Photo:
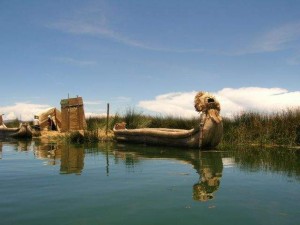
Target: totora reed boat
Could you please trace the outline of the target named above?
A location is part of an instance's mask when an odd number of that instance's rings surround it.
[[[120,123],[115,125],[114,129],[115,140],[122,142],[128,142],[141,143],[153,145],[159,145],[180,147],[193,148],[207,149],[216,147],[220,143],[223,133],[223,128],[222,119],[219,114],[220,110],[220,105],[214,96],[206,92],[199,92],[195,97],[194,104],[196,111],[201,112],[199,123],[199,127],[189,130],[178,129],[156,128],[125,129],[125,123]]]
[[[21,124],[19,128],[12,128],[0,127],[0,138],[31,138],[32,136],[32,131],[31,127],[27,124]]]

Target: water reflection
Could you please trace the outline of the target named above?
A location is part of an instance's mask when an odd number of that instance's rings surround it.
[[[175,159],[187,163],[191,164],[196,171],[199,175],[199,181],[193,185],[193,199],[197,201],[206,201],[211,199],[214,197],[214,193],[219,189],[223,168],[222,153],[214,151],[205,152],[193,151],[184,151],[176,149],[170,149],[168,148],[160,149],[149,147],[140,147],[136,149],[138,147],[132,146],[122,146],[117,148],[114,152],[115,157],[123,159],[127,167],[128,163],[132,166],[136,163],[140,162],[144,158],[154,158]],[[234,159],[226,157],[226,159],[232,164],[234,163]],[[223,155],[224,158],[224,152]]]
[[[34,151],[34,155],[37,159],[41,159],[43,160],[47,159],[46,162],[47,165],[56,165],[58,164],[61,157],[61,149],[62,149],[60,145],[56,143],[48,142],[50,143],[35,142],[33,149]]]
[[[240,169],[246,171],[252,172],[265,171],[269,172],[282,174],[290,177],[294,177],[300,181],[300,150],[295,149],[277,148],[264,149],[256,148],[245,148],[234,151],[235,160]]]
[[[30,140],[20,140],[22,141],[17,141],[17,150],[20,151],[29,151],[31,148],[31,144],[32,144]]]
[[[46,160],[46,164],[54,166],[55,165],[60,165],[60,174],[70,174],[74,173],[79,175],[82,171],[84,166],[84,150],[83,146],[77,146],[69,145],[64,143],[42,142],[36,142],[34,145],[34,156],[38,159]]]
[[[116,150],[115,149],[114,154],[115,160],[114,158],[115,163],[119,163],[119,161],[123,161],[126,166],[126,168],[130,169],[134,169],[135,165],[139,164],[140,160],[137,154],[138,153],[132,152],[123,152],[119,150],[120,151]]]
[[[12,146],[15,151],[22,152],[26,152],[31,150],[32,146],[32,142],[33,141],[29,140],[24,139],[24,140],[5,141],[0,141],[0,150],[2,150],[2,146],[5,145]]]
[[[114,164],[124,164],[124,167],[130,172],[134,172],[139,167],[143,167],[145,159],[169,159],[190,164],[198,175],[190,185],[192,198],[197,201],[207,201],[217,197],[218,190],[222,188],[222,174],[225,169],[229,167],[236,167],[241,170],[249,172],[259,172],[264,171],[282,174],[289,177],[294,177],[300,181],[300,151],[292,151],[285,149],[241,149],[233,151],[230,150],[222,152],[215,151],[203,152],[173,148],[151,147],[140,145],[118,145],[111,143],[98,144],[92,147],[76,146],[64,143],[48,142],[42,142],[35,140],[31,141],[0,142],[0,159],[4,160],[7,156],[6,151],[6,146],[13,146],[9,149],[28,155],[32,153],[35,159],[43,160],[44,164],[52,166],[56,166],[59,174],[81,174],[84,169],[85,156],[90,159],[96,160],[100,167],[105,166],[107,176],[116,170],[110,171],[110,167]],[[100,156],[97,160],[96,156]],[[9,156],[14,158],[14,155]]]
[[[218,190],[218,189],[220,185],[221,176],[222,178],[223,164],[221,154],[220,152],[202,152],[200,153],[199,162],[199,168],[196,168],[200,176],[199,181],[198,183],[194,184],[193,189],[193,199],[195,200],[202,201],[206,201],[213,198],[214,197],[213,193]]]
[[[62,150],[61,161],[60,172],[63,174],[67,174],[74,173],[80,175],[84,167],[84,148],[82,147],[67,145],[69,146],[64,146],[64,148]]]
[[[252,172],[259,172],[263,171],[280,174],[300,180],[300,150],[278,149],[264,149],[254,148],[234,150],[229,149],[221,152],[215,151],[202,152],[194,151],[184,151],[179,149],[163,148],[148,147],[137,145],[119,145],[114,148],[113,154],[116,159],[114,161],[123,160],[127,168],[129,166],[134,169],[135,165],[142,163],[143,158],[159,158],[174,159],[191,164],[199,175],[199,181],[193,185],[193,199],[199,201],[207,201],[214,198],[217,190],[220,189],[222,174],[224,168],[237,167],[241,170]]]

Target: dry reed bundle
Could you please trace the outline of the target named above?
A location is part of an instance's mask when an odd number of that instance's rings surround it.
[[[203,92],[201,91],[197,93],[194,99],[194,106],[196,111],[201,113],[201,112],[206,114],[210,116],[216,123],[220,123],[222,120],[221,116],[219,115],[220,109],[221,111],[220,104],[214,96],[207,92]]]

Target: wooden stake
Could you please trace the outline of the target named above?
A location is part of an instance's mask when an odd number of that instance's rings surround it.
[[[106,127],[106,137],[108,132],[109,116],[109,103],[107,103],[107,114]]]

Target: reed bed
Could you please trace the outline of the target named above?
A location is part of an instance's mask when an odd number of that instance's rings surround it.
[[[131,108],[126,111],[124,115],[117,114],[109,118],[108,125],[108,130],[112,130],[116,123],[125,122],[127,129],[146,128],[156,128],[158,127],[163,128],[186,129],[190,129],[199,126],[199,118],[185,118],[169,116],[153,116],[145,115],[141,112]],[[106,117],[101,117],[97,118],[93,117],[87,119],[87,130],[106,129]]]
[[[8,122],[5,122],[5,125],[9,128],[19,127],[21,122],[18,118],[15,119]]]
[[[224,129],[223,144],[240,145],[259,145],[264,146],[269,145],[273,146],[275,145],[294,146],[300,144],[300,108],[296,109],[290,109],[284,110],[270,114],[261,113],[253,112],[247,112],[237,115],[230,119],[226,118],[223,119]]]

